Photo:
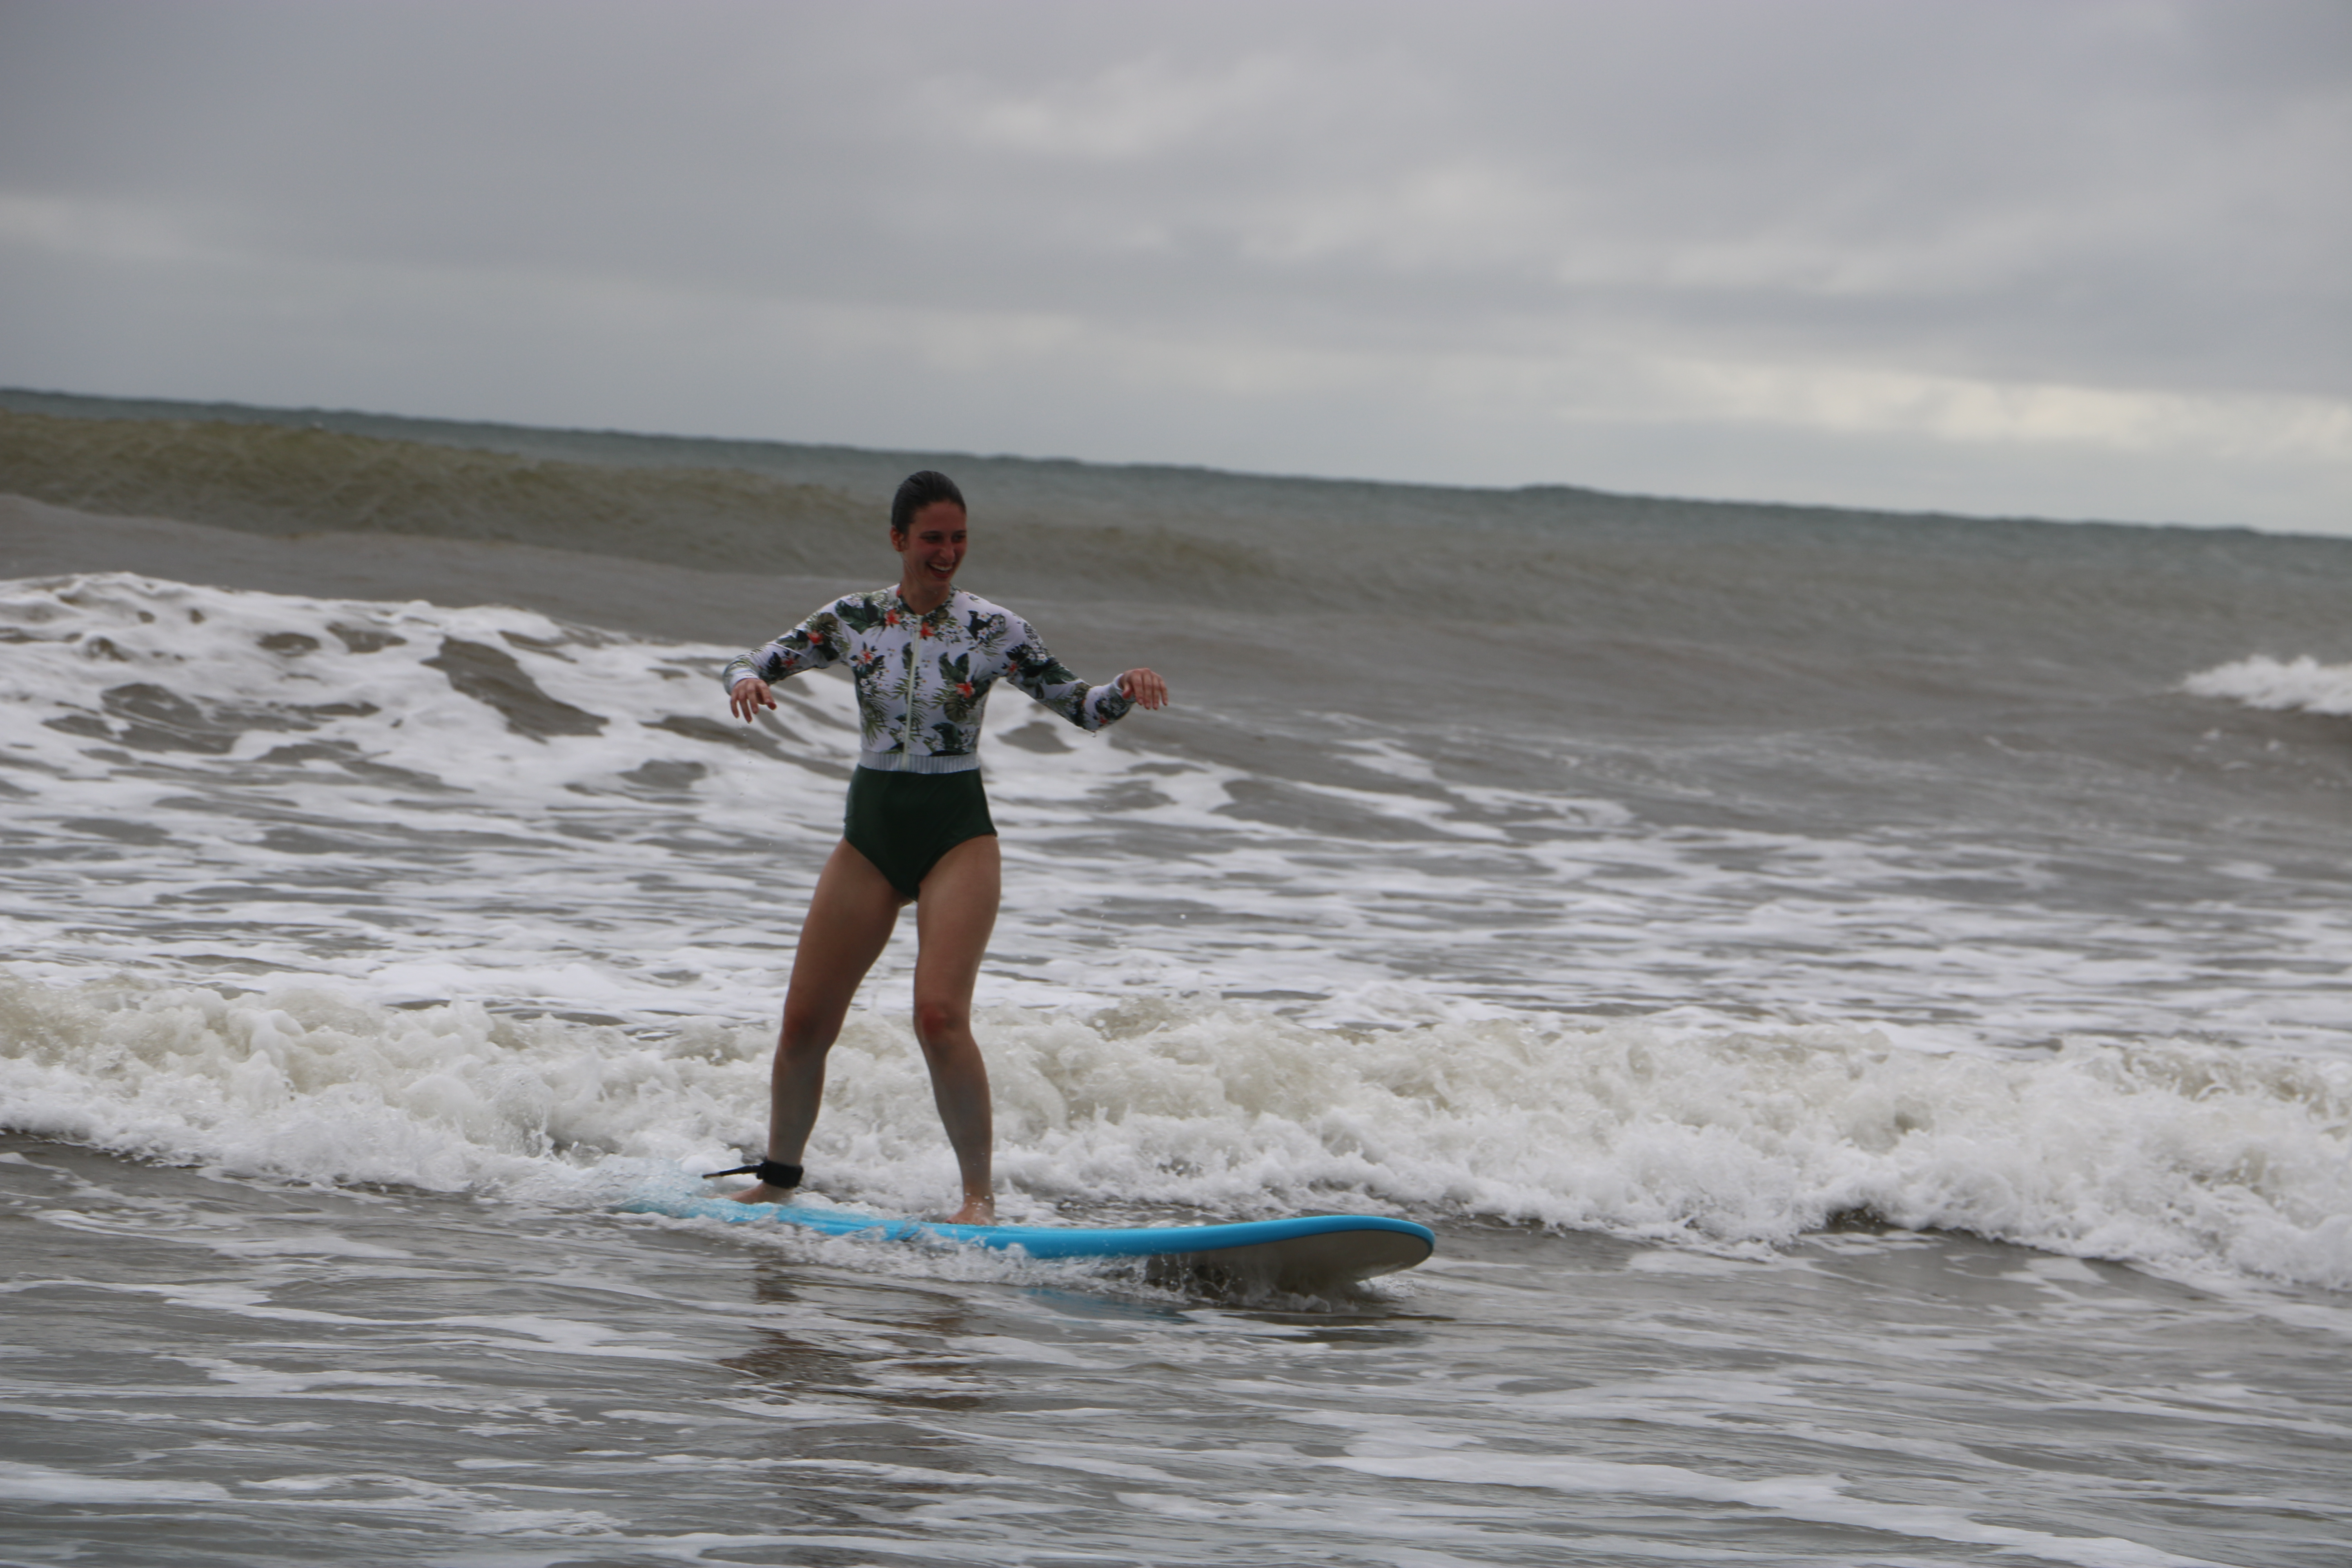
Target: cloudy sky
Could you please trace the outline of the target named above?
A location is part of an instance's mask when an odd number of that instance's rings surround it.
[[[1549,0],[1545,2],[864,0],[802,4],[0,0],[0,384],[635,429],[1484,484],[1562,482],[1653,493],[2352,532],[2352,10],[2343,0]]]

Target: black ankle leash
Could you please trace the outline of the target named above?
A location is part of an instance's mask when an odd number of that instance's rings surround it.
[[[803,1181],[803,1168],[799,1165],[782,1163],[763,1158],[756,1163],[719,1172],[705,1173],[703,1180],[745,1173],[754,1174],[761,1184],[782,1189],[796,1188]]]

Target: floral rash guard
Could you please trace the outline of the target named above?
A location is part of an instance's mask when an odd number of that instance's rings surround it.
[[[1088,686],[1052,656],[1023,617],[961,589],[928,615],[917,616],[891,587],[841,597],[767,645],[730,660],[720,679],[729,690],[749,676],[774,684],[795,674],[848,660],[854,677],[863,728],[859,766],[886,772],[954,773],[974,769],[985,703],[992,684],[1004,678],[1083,730],[1093,732],[1127,713],[1132,701],[1114,685]]]

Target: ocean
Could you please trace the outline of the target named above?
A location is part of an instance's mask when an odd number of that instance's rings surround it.
[[[1399,485],[0,394],[0,1213],[6,1226],[0,1563],[863,1564],[2341,1563],[2352,1506],[2352,539]],[[882,522],[897,479],[932,465],[972,500],[968,588],[1019,608],[1084,676],[1154,666],[1176,701],[1090,738],[1005,690],[982,750],[1007,871],[977,1020],[994,1083],[1002,1217],[1015,1223],[1161,1223],[1323,1211],[1402,1215],[1439,1233],[1429,1264],[1329,1299],[1224,1296],[1119,1272],[615,1212],[758,1150],[774,1018],[813,875],[835,841],[856,731],[845,679],[804,677],[756,727],[730,724],[716,671],[836,594],[895,577]],[[807,1163],[823,1200],[921,1215],[952,1207],[955,1177],[906,1017],[911,921],[859,994]]]

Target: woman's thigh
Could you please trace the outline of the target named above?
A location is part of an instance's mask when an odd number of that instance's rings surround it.
[[[919,945],[915,981],[915,1001],[919,1015],[927,1005],[950,1008],[959,1015],[968,1015],[976,979],[997,914],[1001,889],[1001,859],[997,837],[985,836],[967,839],[945,854],[922,882],[916,908]]]
[[[838,1029],[860,983],[888,941],[902,904],[900,896],[866,858],[845,842],[836,846],[820,876],[804,921],[791,973],[783,1022],[786,1034],[818,1033],[828,1038]]]

